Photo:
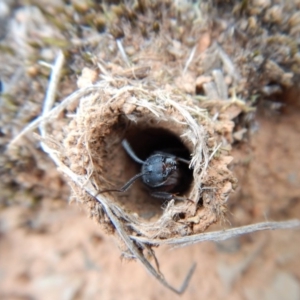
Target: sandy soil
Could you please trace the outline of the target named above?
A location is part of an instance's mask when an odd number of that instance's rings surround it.
[[[197,268],[184,295],[178,297],[163,287],[147,273],[142,265],[136,262],[122,261],[116,241],[104,233],[77,205],[49,199],[42,202],[40,206],[33,211],[26,207],[12,206],[2,210],[0,218],[0,298],[5,300],[18,299],[106,299],[221,299],[300,299],[300,247],[299,231],[291,230],[255,233],[241,238],[218,244],[212,243],[204,243],[185,248],[171,250],[167,248],[161,248],[157,251],[163,273],[172,284],[179,287],[192,262],[197,262]],[[261,115],[257,118],[257,131],[253,135],[249,144],[236,145],[234,168],[240,182],[239,190],[231,198],[231,225],[243,225],[265,220],[285,220],[293,218],[300,218],[300,159],[299,155],[300,141],[299,136],[300,130],[299,111],[292,111],[285,114]],[[230,227],[227,223],[214,228]]]

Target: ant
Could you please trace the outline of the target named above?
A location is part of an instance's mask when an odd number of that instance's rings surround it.
[[[122,142],[122,146],[130,157],[136,162],[142,165],[141,172],[132,177],[124,186],[119,189],[107,189],[99,192],[98,194],[109,192],[126,192],[136,180],[141,177],[143,182],[148,188],[151,196],[165,200],[169,200],[173,199],[178,200],[189,200],[185,198],[176,196],[176,194],[182,190],[182,181],[184,181],[187,169],[190,161],[165,152],[155,152],[144,161],[137,157],[127,140],[125,138]]]

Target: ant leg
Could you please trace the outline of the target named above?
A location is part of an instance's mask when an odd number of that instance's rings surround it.
[[[137,157],[135,153],[133,151],[130,145],[126,139],[125,138],[122,142],[122,145],[125,150],[131,158],[135,161],[140,164],[144,164],[144,161],[143,161]]]
[[[170,200],[173,199],[177,201],[192,201],[184,197],[180,197],[175,195],[176,194],[167,193],[169,192],[163,192],[158,191],[150,193],[151,196],[162,199],[166,200]]]
[[[166,192],[162,192],[156,191],[158,192],[154,192],[150,193],[151,196],[162,199],[167,200],[175,199],[173,200],[178,201],[188,201],[192,203],[194,203],[193,201],[185,197],[175,196],[177,195]]]
[[[98,192],[96,196],[103,193],[110,192],[123,192],[127,191],[132,184],[139,178],[148,173],[140,173],[136,175],[131,178],[124,186],[119,189],[106,189],[99,192]]]
[[[194,201],[185,197],[175,196],[174,194],[174,200],[179,201],[188,201],[193,204],[194,204]]]
[[[174,195],[170,193],[166,192],[161,192],[157,191],[155,192],[151,192],[150,195],[156,198],[159,198],[165,200],[170,200],[174,198]]]
[[[190,163],[191,162],[187,160],[179,157],[176,157],[177,160],[181,162],[185,163],[189,165]]]

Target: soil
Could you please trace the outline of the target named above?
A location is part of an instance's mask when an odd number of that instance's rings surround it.
[[[115,239],[106,235],[77,205],[49,199],[42,202],[35,211],[26,207],[12,206],[2,210],[0,220],[1,232],[0,255],[0,298],[5,300],[20,299],[176,299],[180,298],[165,288],[147,273],[140,263],[121,260],[119,250]],[[161,265],[161,269],[169,281],[176,286],[180,285],[190,266],[196,261],[197,267],[189,286],[182,299],[287,299],[300,299],[300,293],[300,236],[297,230],[262,232],[217,244],[208,242],[180,249],[159,248],[157,252]],[[230,199],[232,215],[231,219],[232,225],[244,225],[266,220],[285,220],[300,217],[300,161],[299,157],[300,139],[300,122],[297,111],[270,115],[258,114],[256,121],[258,131],[252,134],[249,142],[236,146],[234,170],[240,181],[239,189]],[[226,223],[218,227],[229,227]]]

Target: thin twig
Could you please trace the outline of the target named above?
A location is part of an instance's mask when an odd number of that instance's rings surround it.
[[[181,247],[206,241],[221,241],[225,240],[242,235],[258,231],[266,230],[285,229],[296,228],[300,227],[300,220],[296,219],[294,220],[285,221],[277,222],[265,222],[234,228],[219,231],[197,234],[189,236],[177,238],[173,238],[164,240],[143,238],[144,237],[131,236],[131,239],[141,242],[146,243],[153,245],[159,245],[166,244],[170,245],[181,246]]]
[[[60,50],[57,57],[54,65],[52,68],[52,70],[49,81],[49,85],[46,94],[43,107],[42,116],[44,116],[51,110],[53,106],[55,101],[55,97],[61,73],[62,68],[64,63],[64,55],[62,51]],[[45,123],[40,123],[39,129],[41,134],[41,136],[45,138],[46,134]],[[41,143],[42,147],[46,145],[43,143]]]
[[[9,148],[15,145],[23,136],[32,131],[39,126],[41,122],[47,121],[51,118],[58,115],[58,114],[70,104],[78,99],[88,92],[96,90],[100,88],[96,85],[91,86],[82,88],[78,90],[66,98],[60,104],[44,115],[42,115],[30,123],[12,140],[11,141],[8,146]]]
[[[234,78],[236,82],[239,82],[240,80],[240,75],[236,69],[231,59],[218,43],[215,43],[218,53],[219,56],[223,63],[224,67],[229,74]]]
[[[212,73],[213,77],[216,84],[216,87],[219,95],[221,99],[226,100],[228,99],[228,87],[225,81],[224,76],[222,71],[218,69],[216,69],[212,71]]]
[[[215,154],[219,149],[222,145],[222,143],[220,143],[213,151],[209,157],[208,161],[212,161],[211,160]]]
[[[130,63],[126,53],[122,44],[122,43],[120,39],[117,39],[116,42],[119,50],[124,61],[127,65],[129,67],[130,67]]]
[[[187,61],[186,62],[183,72],[183,76],[185,74],[194,57],[196,50],[197,47],[195,45],[194,48],[193,48]]]
[[[59,81],[61,75],[61,71],[64,63],[64,56],[62,51],[60,51],[57,57],[50,76],[49,83],[44,102],[42,114],[42,117],[45,117],[51,110],[53,106],[55,101],[55,97]],[[39,130],[43,139],[41,141],[41,146],[44,151],[49,154],[53,161],[57,161],[58,160],[57,155],[53,154],[55,153],[42,141],[46,138],[47,133],[46,128],[46,123],[42,121],[39,125]]]
[[[187,275],[180,289],[177,289],[170,285],[161,275],[150,263],[144,256],[139,249],[133,240],[129,237],[119,219],[114,214],[107,202],[102,198],[100,199],[97,197],[96,199],[102,204],[109,218],[113,224],[122,239],[128,248],[134,255],[138,259],[139,259],[149,272],[160,282],[166,287],[171,290],[177,294],[182,294],[185,290],[194,271],[196,266],[194,265],[192,266]],[[92,194],[89,195],[93,196]]]

